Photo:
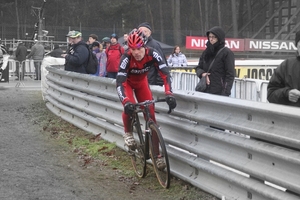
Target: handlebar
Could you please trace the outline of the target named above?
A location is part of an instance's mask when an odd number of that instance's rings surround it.
[[[143,102],[138,102],[140,103],[132,104],[136,107],[145,106],[157,103],[158,102],[166,102],[166,99],[159,99],[155,100],[147,100]],[[169,107],[168,115],[169,114],[172,112],[172,109]]]

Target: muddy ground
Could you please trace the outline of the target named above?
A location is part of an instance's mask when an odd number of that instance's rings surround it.
[[[1,138],[0,141],[0,199],[7,200],[88,200],[141,199],[145,200],[150,199],[212,199],[216,200],[216,198],[202,192],[187,184],[173,178],[171,184],[180,189],[166,190],[160,188],[157,182],[147,183],[147,181],[155,181],[155,177],[151,179],[147,177],[141,182],[134,176],[126,176],[123,171],[97,160],[93,160],[88,164],[83,165],[82,157],[69,145],[54,137],[47,127],[47,124],[57,117],[47,109],[41,95],[41,91],[33,89],[26,90],[14,87],[7,88],[0,85],[0,112],[1,116],[0,129]],[[151,186],[156,183],[156,187]]]

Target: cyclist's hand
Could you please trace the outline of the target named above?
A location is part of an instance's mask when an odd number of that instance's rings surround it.
[[[166,101],[169,106],[170,110],[171,109],[177,108],[175,107],[177,106],[175,97],[174,97],[171,95],[167,95],[166,97]]]
[[[131,116],[134,112],[135,109],[133,104],[130,102],[126,102],[124,106],[124,111],[126,114]]]

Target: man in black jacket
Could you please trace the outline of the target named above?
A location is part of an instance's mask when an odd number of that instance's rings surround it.
[[[18,80],[22,80],[24,79],[25,71],[25,63],[22,62],[26,60],[27,53],[27,49],[24,45],[22,41],[18,41],[18,46],[15,53],[16,61],[17,59],[16,65],[16,69],[15,73],[16,75]],[[22,66],[22,73],[20,73],[20,66]]]
[[[159,43],[154,39],[153,39],[151,35],[152,31],[150,24],[147,22],[142,22],[137,28],[141,31],[143,32],[146,37],[145,45],[149,47],[151,47],[157,50],[163,57],[165,63],[167,63],[166,58]],[[164,84],[162,79],[160,76],[156,67],[151,67],[148,74],[148,81],[150,85],[158,85],[162,86]]]
[[[267,98],[270,103],[274,103],[279,104],[292,106],[296,107],[300,107],[300,100],[299,102],[300,94],[300,81],[299,77],[300,71],[300,31],[297,31],[295,39],[295,45],[297,48],[296,56],[289,58],[285,60],[275,69],[273,74],[269,82],[267,90]]]
[[[67,54],[62,54],[62,57],[64,57],[66,61],[65,64],[65,70],[67,71],[71,71],[79,73],[87,74],[86,69],[87,63],[88,65],[89,52],[88,45],[84,42],[82,40],[82,36],[81,32],[72,30],[65,36],[68,37],[69,46],[69,49],[67,50]]]

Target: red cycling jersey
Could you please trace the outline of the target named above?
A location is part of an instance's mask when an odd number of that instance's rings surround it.
[[[127,102],[135,103],[136,101],[141,102],[152,99],[152,94],[149,87],[147,76],[147,74],[150,68],[156,66],[164,82],[165,92],[167,95],[172,94],[170,76],[169,70],[165,62],[160,54],[156,50],[149,47],[145,47],[145,55],[142,60],[138,61],[132,56],[130,50],[125,53],[121,58],[120,62],[119,69],[116,80],[117,87],[117,91],[120,99],[123,105]],[[130,128],[130,116],[129,116],[123,112],[122,115],[124,126],[125,132],[131,132]],[[150,113],[151,117],[155,122],[154,108],[153,104],[150,107]]]
[[[158,70],[164,82],[165,92],[167,95],[172,93],[170,77],[169,70],[167,66],[162,57],[156,50],[149,47],[145,47],[145,54],[144,58],[140,61],[135,60],[130,51],[127,51],[121,58],[116,82],[117,84],[117,89],[120,100],[124,104],[129,100],[124,87],[127,83],[131,85],[132,89],[141,88],[148,88],[147,74],[150,68],[153,67],[153,64],[158,67]]]

